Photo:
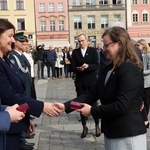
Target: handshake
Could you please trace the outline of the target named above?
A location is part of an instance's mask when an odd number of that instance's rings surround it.
[[[47,115],[49,117],[54,117],[58,116],[66,110],[65,105],[62,103],[57,102],[51,103],[45,102],[44,105],[44,110],[43,110]],[[70,106],[70,107],[72,110],[76,110],[76,111],[81,113],[82,115],[86,116],[86,117],[91,115],[91,106],[87,104],[79,103],[80,102],[71,101]]]

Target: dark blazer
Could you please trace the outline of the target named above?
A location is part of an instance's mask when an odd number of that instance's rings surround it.
[[[115,69],[114,69],[105,85],[105,78],[109,70],[112,69],[112,65],[107,66],[100,75],[96,89],[92,92],[87,94],[88,95],[83,95],[73,100],[80,102],[85,102],[91,104],[99,99],[100,99],[102,105],[98,106],[93,106],[91,109],[91,114],[96,117],[101,118],[101,121],[102,131],[107,138],[117,138],[134,136],[146,133],[146,127],[145,127],[143,118],[140,111],[141,101],[142,103],[143,84],[143,80],[141,75],[141,71],[138,70],[137,66],[130,62],[124,62],[119,68]],[[66,114],[72,111],[70,108],[70,101],[65,103],[66,110]]]
[[[72,54],[72,68],[75,73],[76,71],[76,76],[75,85],[76,87],[80,87],[84,86],[86,87],[95,86],[95,85],[97,81],[96,75],[96,71],[98,66],[98,57],[97,52],[95,48],[88,47],[86,51],[85,57],[82,56],[81,49],[79,48],[80,49],[75,49]],[[83,71],[78,71],[77,68],[78,67],[82,66],[85,62],[86,63],[89,65],[88,69],[87,69]]]
[[[43,111],[43,105],[44,105],[42,101],[39,101],[25,96],[25,85],[24,80],[21,75],[17,72],[16,72],[14,67],[13,69],[13,64],[4,56],[5,62],[4,60],[0,58],[0,96],[3,104],[9,105],[9,106],[13,105],[17,103],[18,104],[28,103],[29,107],[29,111],[28,109],[24,119],[20,121],[18,122],[20,123],[12,123],[10,128],[9,133],[18,133],[26,130],[27,128],[28,130],[29,122],[29,114],[33,115],[34,116],[39,117]]]
[[[2,105],[1,104],[1,99],[0,102],[0,150],[5,150],[6,148],[6,141],[5,137],[6,139],[5,135],[6,137],[5,133],[9,130],[11,122],[11,120],[8,112],[3,110],[7,109],[6,108],[6,106]]]

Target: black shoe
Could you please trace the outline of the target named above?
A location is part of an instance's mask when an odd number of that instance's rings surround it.
[[[31,135],[26,135],[25,139],[26,138],[29,139],[33,139],[35,135],[35,134]]]
[[[81,135],[81,138],[85,138],[88,132],[88,128],[86,126],[85,128],[84,126],[83,131]]]
[[[22,143],[20,147],[21,150],[33,150],[34,148],[35,147],[27,145],[24,143]]]
[[[36,144],[34,143],[25,142],[26,145],[30,146],[34,146]]]
[[[98,137],[101,135],[101,131],[100,130],[99,125],[96,125],[95,127],[96,131],[95,136]]]

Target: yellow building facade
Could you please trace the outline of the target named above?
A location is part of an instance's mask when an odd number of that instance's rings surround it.
[[[28,37],[29,41],[29,43],[35,46],[36,42],[36,37],[35,33],[36,33],[35,19],[34,0],[29,0],[31,1],[25,0],[19,0],[21,1],[13,0],[8,0],[6,1],[1,1],[0,4],[0,18],[3,18],[8,20],[15,26],[16,30],[16,32],[24,32],[24,34]]]

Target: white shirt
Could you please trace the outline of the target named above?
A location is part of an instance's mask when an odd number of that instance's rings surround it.
[[[86,54],[87,46],[85,49],[81,49],[82,56],[85,57],[85,52]]]
[[[29,53],[23,52],[24,56],[26,57],[30,64],[31,68],[31,77],[34,78],[34,61],[31,54]]]

